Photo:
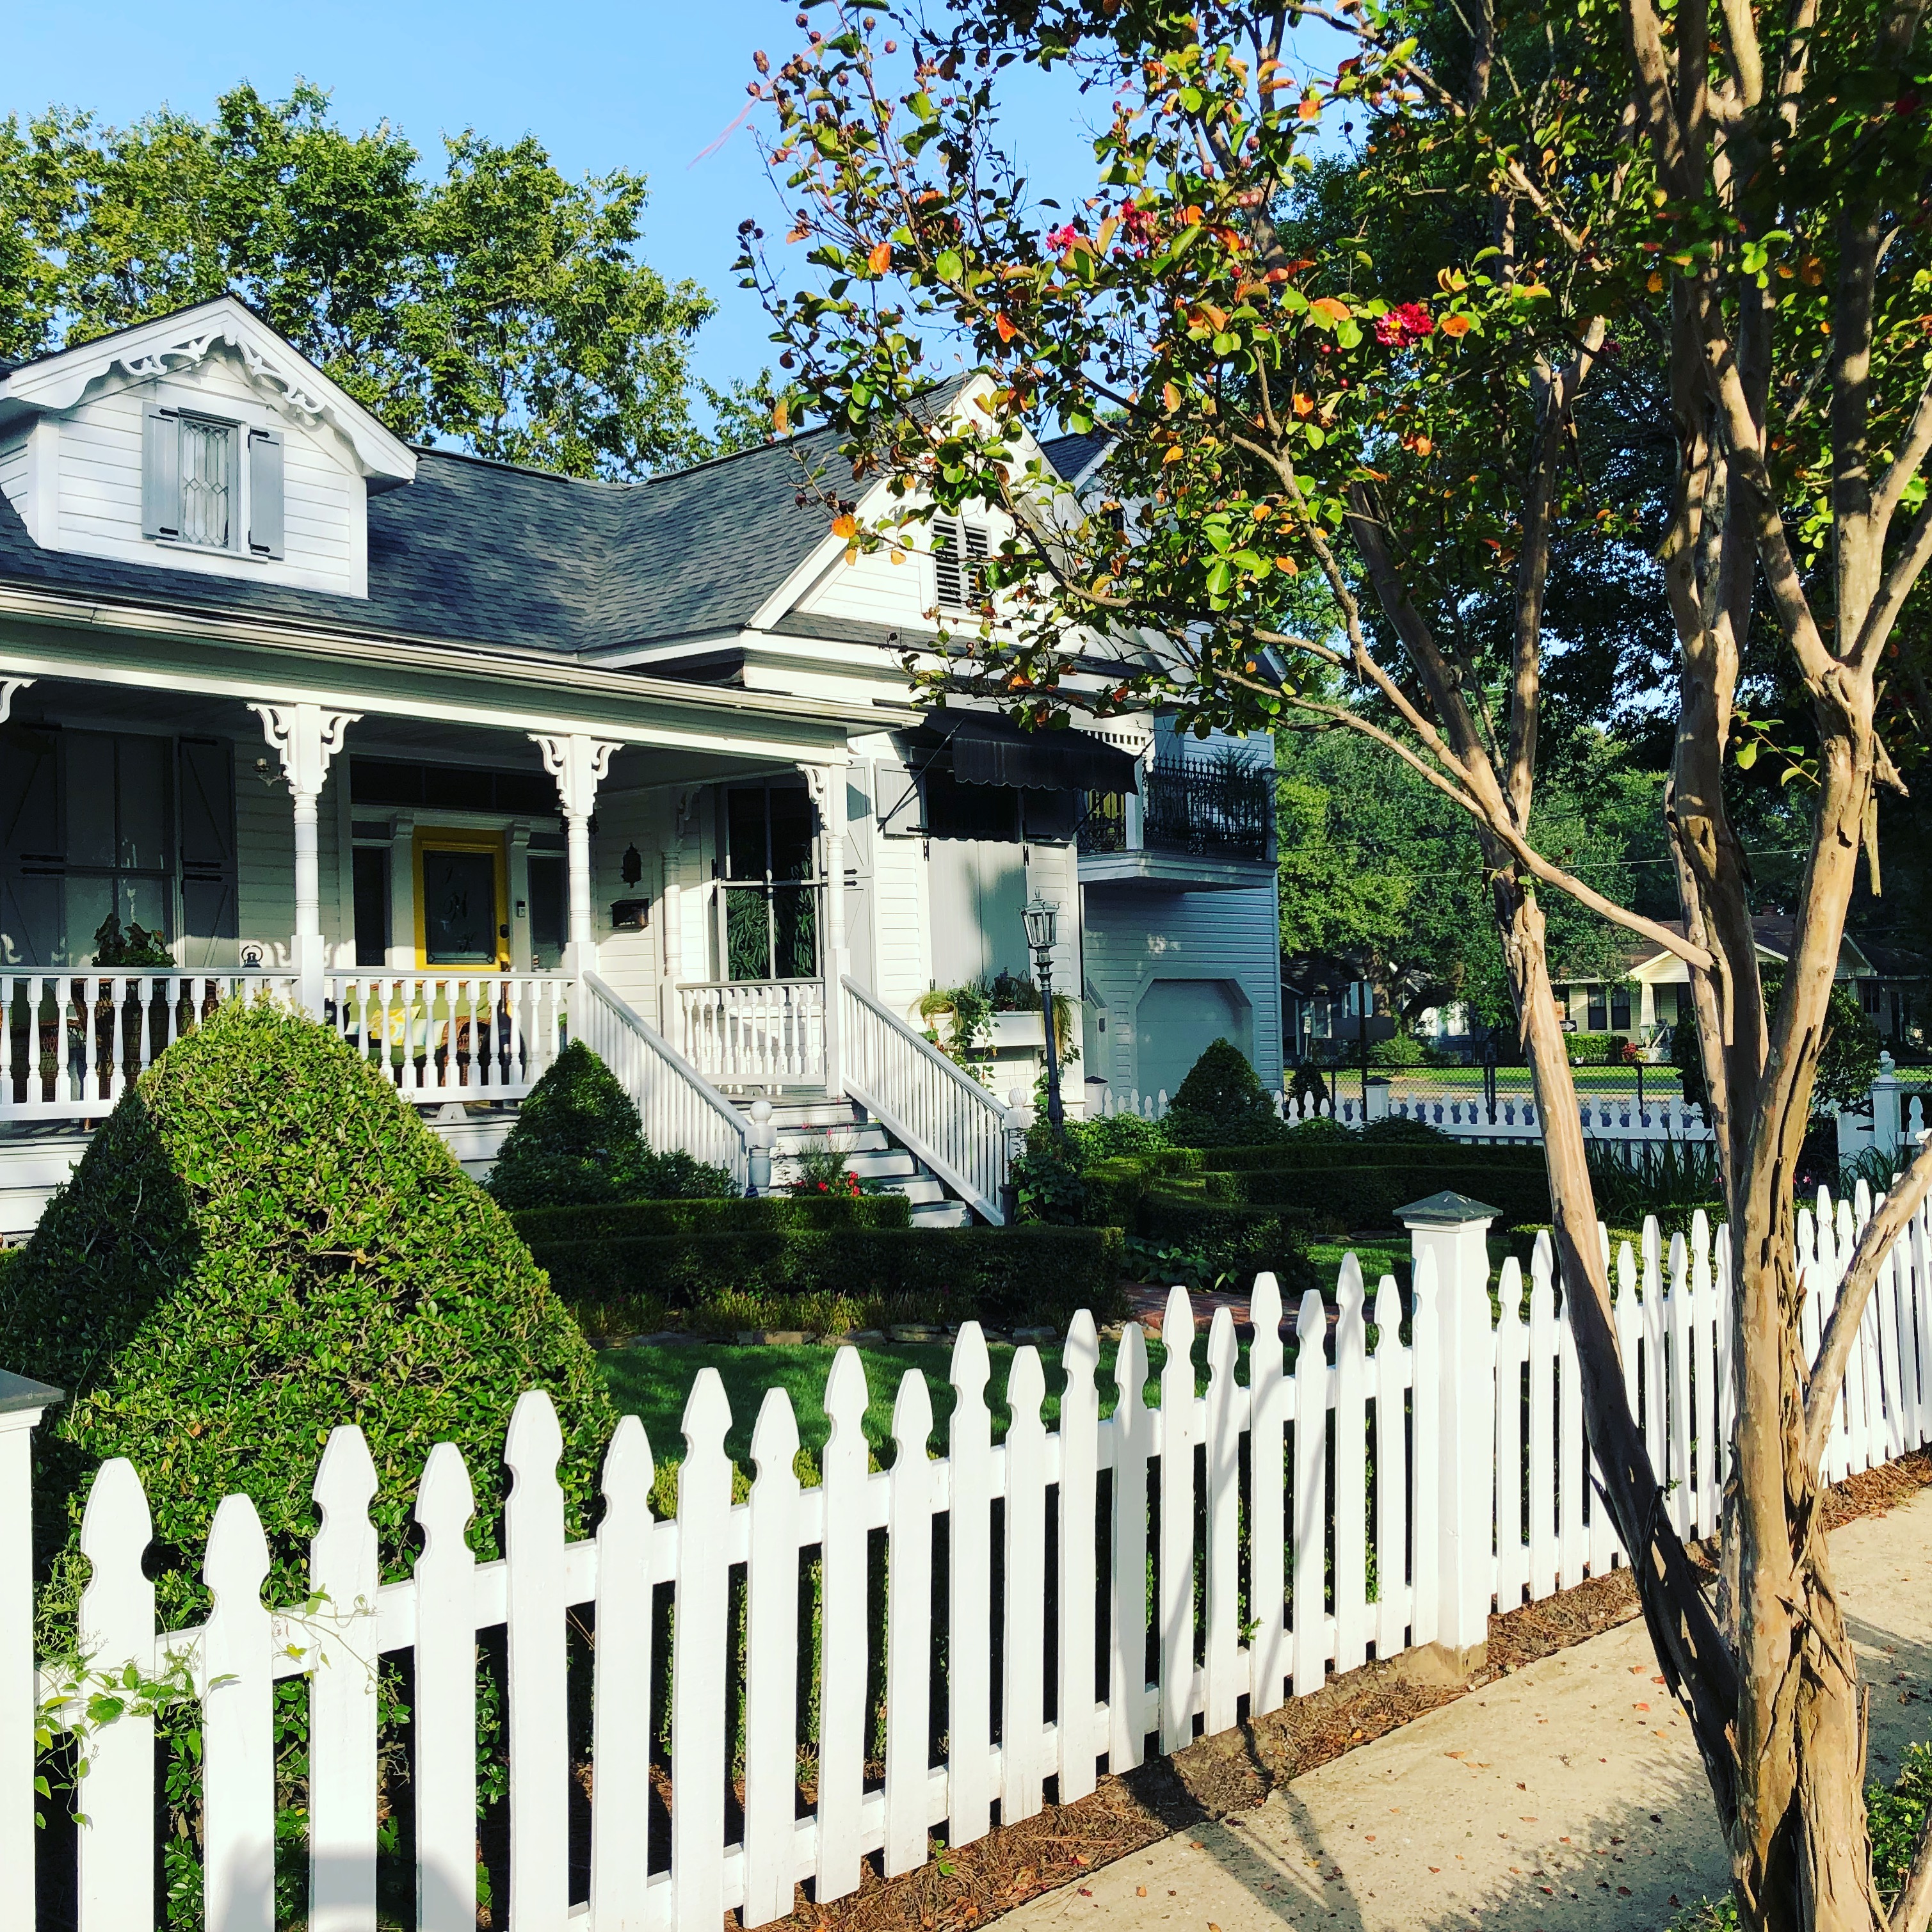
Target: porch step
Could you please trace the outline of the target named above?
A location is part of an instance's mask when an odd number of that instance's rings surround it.
[[[967,1204],[950,1194],[945,1184],[908,1150],[894,1143],[884,1126],[855,1102],[808,1095],[772,1101],[771,1120],[775,1132],[772,1184],[781,1189],[798,1180],[802,1172],[802,1156],[836,1151],[842,1155],[842,1168],[878,1191],[899,1193],[911,1204],[912,1224],[917,1228],[969,1226],[975,1218]],[[748,1112],[752,1102],[747,1097],[737,1103]]]

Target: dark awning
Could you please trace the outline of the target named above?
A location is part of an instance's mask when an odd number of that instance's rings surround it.
[[[1084,732],[1067,728],[1028,730],[997,714],[946,710],[929,713],[926,726],[948,746],[955,776],[963,783],[1024,788],[1118,793],[1138,791],[1138,759]]]

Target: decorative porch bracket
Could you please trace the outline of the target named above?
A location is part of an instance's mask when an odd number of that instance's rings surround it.
[[[546,771],[556,782],[568,838],[568,947],[564,963],[566,971],[579,975],[596,969],[597,958],[592,910],[592,880],[589,825],[598,790],[622,742],[601,740],[584,734],[551,735],[530,734],[531,741],[538,747]]]
[[[13,702],[18,693],[38,681],[33,678],[8,676],[0,679],[0,723],[4,723],[10,717]]]
[[[291,794],[294,821],[296,928],[292,940],[292,963],[299,976],[300,1000],[308,1010],[320,1017],[324,1002],[325,944],[320,922],[317,805],[332,758],[342,748],[346,731],[362,714],[328,710],[309,702],[285,705],[253,702],[248,706],[261,718],[268,743],[278,755]]]
[[[851,970],[848,939],[845,901],[848,764],[842,757],[834,764],[800,766],[818,813],[826,870],[826,932],[821,962],[824,987],[825,1086],[829,1098],[842,1098],[845,1093],[841,1042],[842,1002],[838,990]]]

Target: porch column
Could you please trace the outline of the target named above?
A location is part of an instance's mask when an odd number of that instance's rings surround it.
[[[540,750],[546,770],[556,783],[567,836],[567,944],[564,970],[575,976],[596,970],[598,964],[592,912],[590,823],[597,791],[622,741],[604,741],[581,734],[554,736],[531,734],[531,740]]]
[[[415,817],[406,812],[392,814],[390,820],[391,841],[389,866],[390,924],[385,964],[393,971],[414,972],[419,964],[416,941]]]
[[[341,748],[346,728],[362,715],[326,710],[312,703],[289,705],[250,704],[262,722],[267,741],[278,757],[293,802],[296,930],[292,940],[292,963],[299,976],[299,998],[308,1010],[320,1018],[322,1010],[325,950],[320,921],[318,840],[318,802],[332,758]]]
[[[842,980],[850,970],[844,899],[847,844],[847,763],[842,755],[835,764],[802,767],[818,808],[826,871],[826,928],[821,962],[824,996],[825,1078],[827,1095],[836,1098],[844,1094],[839,1021],[842,1009]]]

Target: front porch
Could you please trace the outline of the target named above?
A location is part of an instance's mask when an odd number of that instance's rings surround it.
[[[182,692],[158,694],[51,677],[22,693],[0,730],[0,1232],[18,1234],[132,1082],[175,1040],[230,998],[276,998],[312,1013],[419,1106],[474,1172],[485,1171],[518,1105],[571,1039],[590,1043],[636,1100],[652,1145],[683,1149],[748,1184],[758,1134],[746,1116],[752,1100],[855,1101],[977,1213],[998,1218],[1006,1110],[867,993],[848,945],[843,748],[816,748],[823,760],[754,754],[737,744],[664,746]]]

